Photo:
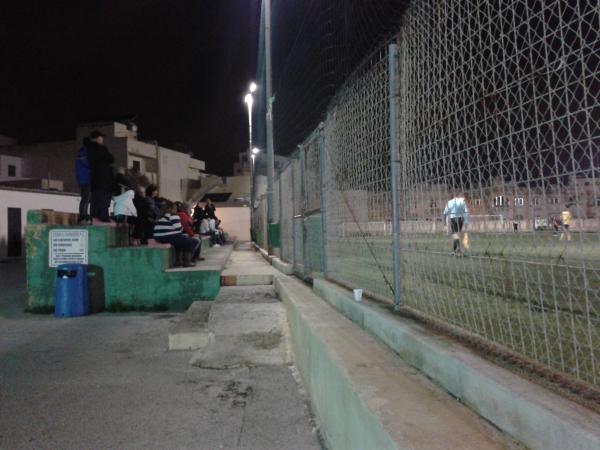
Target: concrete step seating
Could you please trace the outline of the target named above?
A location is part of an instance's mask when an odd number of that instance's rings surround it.
[[[226,266],[228,260],[236,245],[235,243],[219,247],[211,247],[208,245],[208,241],[203,241],[201,255],[205,260],[197,262],[195,266],[191,267],[170,267],[163,270],[168,273],[188,272],[215,271],[222,272]]]
[[[221,247],[210,247],[210,239],[203,239],[201,255],[207,259],[190,268],[173,268],[174,251],[171,246],[158,245],[142,246],[130,246],[126,228],[98,225],[76,225],[76,215],[49,211],[32,210],[28,212],[28,222],[25,233],[27,258],[29,308],[47,308],[53,305],[56,270],[48,265],[50,231],[57,229],[86,229],[88,237],[88,259],[89,271],[95,275],[89,279],[92,299],[98,309],[119,310],[139,309],[146,310],[185,310],[196,300],[212,300],[217,296],[220,286],[220,275],[233,249],[231,244]]]

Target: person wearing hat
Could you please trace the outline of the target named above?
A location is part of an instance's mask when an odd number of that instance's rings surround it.
[[[114,157],[103,143],[104,141],[104,135],[96,129],[89,135],[90,142],[88,146],[88,157],[90,172],[91,201],[90,212],[92,217],[103,222],[109,222],[109,211],[113,181],[113,172],[112,165],[114,162]]]

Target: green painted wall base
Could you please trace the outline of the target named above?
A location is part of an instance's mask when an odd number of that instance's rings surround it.
[[[323,254],[324,248],[322,236],[322,223],[321,214],[313,214],[315,215],[308,216],[305,221],[306,231],[306,240],[304,250],[307,256],[306,261],[308,265],[305,272],[311,276],[316,273],[323,273]]]
[[[130,309],[158,309],[181,310],[186,308],[195,300],[214,300],[219,293],[220,285],[220,270],[167,272],[173,258],[173,249],[140,247],[118,247],[119,243],[127,241],[126,230],[100,226],[86,226],[89,238],[88,267],[92,311]],[[26,249],[28,300],[28,307],[32,310],[42,310],[54,305],[56,269],[49,267],[48,238],[50,229],[72,229],[77,228],[34,223],[29,223],[26,228]],[[209,246],[208,241],[203,241],[203,250]]]
[[[273,253],[270,249],[275,249],[280,247],[280,223],[268,223],[268,246],[271,254]]]
[[[348,369],[337,350],[335,339],[331,340],[332,335],[328,330],[337,326],[327,319],[318,320],[324,316],[314,317],[314,312],[322,312],[322,306],[312,301],[310,288],[299,284],[291,278],[274,277],[274,287],[285,306],[290,331],[295,363],[301,375],[319,423],[320,430],[328,448],[349,450],[356,449],[399,450],[382,425],[381,417],[373,413],[368,401],[373,396],[361,394],[346,372]]]

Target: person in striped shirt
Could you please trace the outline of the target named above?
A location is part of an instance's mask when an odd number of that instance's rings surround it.
[[[160,218],[155,222],[153,236],[156,241],[162,243],[171,244],[175,249],[175,267],[190,267],[195,265],[192,261],[192,256],[197,244],[187,236],[183,234],[182,226],[178,215],[174,203],[168,200],[162,200],[160,211]]]

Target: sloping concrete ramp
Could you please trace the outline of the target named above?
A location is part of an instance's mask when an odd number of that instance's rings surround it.
[[[197,367],[215,369],[296,364],[312,404],[322,436],[330,449],[359,450],[412,449],[420,450],[471,449],[500,449],[523,448],[405,363],[391,350],[338,312],[315,294],[310,287],[295,278],[277,273],[257,253],[238,249],[233,253],[225,275],[230,284],[222,288],[218,297],[211,305],[207,320],[208,343],[194,354],[190,362]]]
[[[273,277],[281,273],[272,266],[268,264],[258,252],[252,251],[250,246],[239,245],[237,251],[233,252],[224,269],[221,274],[221,286],[244,286],[271,285],[273,282]]]
[[[210,334],[208,327],[208,321],[212,302],[202,301],[196,301],[191,305],[178,323],[169,330],[169,350],[196,350],[204,347],[209,344]]]
[[[211,307],[208,321],[209,343],[192,357],[191,364],[199,367],[217,369],[267,365],[286,365],[291,363],[291,358],[285,308],[279,300],[271,285],[260,286],[224,287]]]

